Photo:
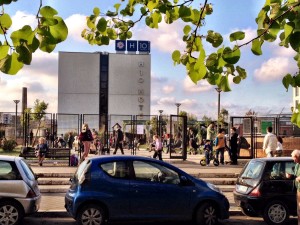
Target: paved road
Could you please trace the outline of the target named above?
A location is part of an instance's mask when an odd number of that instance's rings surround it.
[[[23,225],[41,225],[39,224],[47,225],[76,225],[76,221],[71,218],[66,217],[62,218],[55,218],[41,217],[43,218],[35,217],[30,217],[32,218],[27,218],[23,220]],[[266,224],[262,219],[246,217],[247,216],[232,216],[230,219],[222,221],[219,225],[266,225]],[[111,223],[109,224],[118,225],[182,225],[183,223],[134,223],[130,222],[126,223],[125,222],[123,223]],[[297,225],[297,221],[294,217],[287,223],[290,225]],[[192,225],[192,223],[185,223],[183,224],[186,225]]]

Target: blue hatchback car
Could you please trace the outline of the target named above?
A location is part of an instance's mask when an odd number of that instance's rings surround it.
[[[81,163],[71,181],[72,183],[65,197],[65,206],[69,214],[76,220],[78,224],[97,224],[101,225],[107,221],[134,221],[138,220],[145,221],[194,221],[199,225],[212,225],[217,224],[219,219],[221,220],[229,218],[229,204],[228,200],[215,185],[193,177],[176,167],[165,162],[145,157],[131,156],[100,156],[88,159]]]

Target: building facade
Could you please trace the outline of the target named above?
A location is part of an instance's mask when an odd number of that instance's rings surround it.
[[[123,54],[96,52],[92,53],[72,52],[59,52],[58,85],[58,113],[71,114],[96,114],[101,116],[114,115],[150,115],[150,101],[151,79],[151,54]]]

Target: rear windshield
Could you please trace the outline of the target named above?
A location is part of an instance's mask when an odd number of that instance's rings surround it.
[[[259,179],[263,170],[264,164],[263,162],[259,161],[250,161],[249,163],[243,172],[241,176],[241,178],[255,179]]]
[[[29,180],[34,181],[35,179],[34,173],[31,168],[26,162],[27,161],[21,160],[20,159],[20,163],[22,167],[24,172],[25,172],[26,175]]]

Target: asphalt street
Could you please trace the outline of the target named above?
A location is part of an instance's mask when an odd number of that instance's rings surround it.
[[[38,217],[27,217],[29,218],[25,218],[22,224],[25,225],[41,225],[39,224],[48,225],[76,225],[76,221],[73,219],[69,217],[60,218]],[[258,218],[252,218],[244,216],[232,216],[230,219],[220,222],[220,225],[266,225],[266,224],[262,219]],[[175,222],[169,223],[149,223],[141,222],[143,223],[131,222],[123,222],[121,223],[110,223],[108,224],[117,225],[192,225],[192,223],[173,223]],[[297,221],[296,218],[292,218],[288,223],[288,225],[297,225]]]

